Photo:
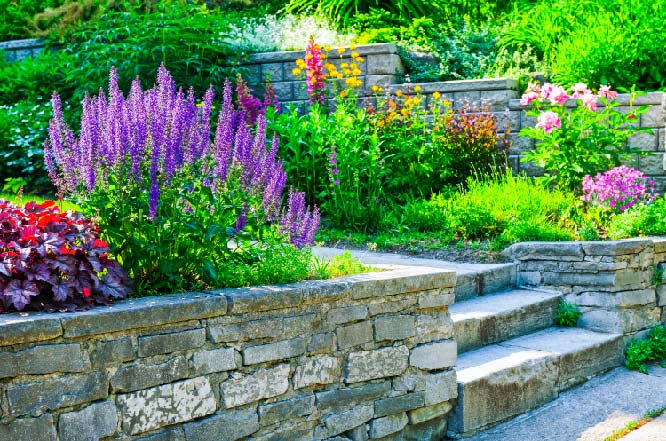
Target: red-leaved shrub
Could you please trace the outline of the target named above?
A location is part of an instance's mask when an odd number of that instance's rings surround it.
[[[15,310],[74,310],[86,308],[95,303],[107,304],[113,299],[126,298],[131,288],[130,281],[118,263],[108,256],[108,245],[98,238],[98,227],[80,214],[71,212],[62,213],[52,200],[41,203],[29,202],[22,208],[0,198],[0,312]]]

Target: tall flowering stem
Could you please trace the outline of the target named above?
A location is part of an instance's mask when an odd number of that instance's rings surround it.
[[[238,82],[240,108],[234,107],[230,82],[225,84],[216,132],[211,138],[211,116],[214,95],[211,87],[198,104],[193,90],[178,89],[165,66],[160,66],[155,87],[144,91],[138,78],[133,82],[128,96],[124,96],[118,85],[115,69],[110,71],[108,96],[101,94],[84,98],[80,137],[76,137],[64,121],[58,95],[54,93],[52,101],[54,111],[45,145],[45,160],[50,176],[61,193],[74,195],[90,208],[91,213],[99,212],[103,231],[116,228],[118,237],[108,236],[115,249],[130,253],[128,242],[138,235],[118,227],[117,222],[129,222],[148,236],[140,244],[177,255],[193,253],[183,241],[186,234],[177,232],[180,227],[190,235],[190,241],[201,241],[202,247],[217,247],[217,257],[209,257],[219,266],[225,258],[236,256],[227,244],[229,239],[258,241],[273,224],[298,248],[310,245],[318,224],[318,210],[305,209],[297,204],[282,209],[281,204],[286,177],[282,162],[277,156],[278,138],[267,139],[265,110],[275,102],[269,93],[264,103],[253,97],[245,82]],[[291,224],[305,225],[307,232],[302,228],[282,228]],[[171,237],[168,246],[157,243]],[[191,236],[200,228],[203,236]],[[188,251],[172,251],[179,247],[187,247]],[[220,236],[213,243],[212,235]],[[132,258],[126,254],[124,263]],[[150,239],[158,242],[146,245]]]
[[[322,57],[321,46],[315,42],[314,37],[311,36],[306,47],[305,56],[306,79],[308,95],[309,95],[311,103],[323,104],[325,99],[325,80],[324,67]]]

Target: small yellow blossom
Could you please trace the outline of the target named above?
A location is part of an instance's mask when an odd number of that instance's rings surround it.
[[[305,61],[302,59],[297,59],[296,61],[296,65],[301,68],[304,68],[306,65]]]
[[[352,71],[348,69],[344,69],[344,73],[346,76],[350,76],[352,73]]]
[[[402,90],[397,90],[395,93],[395,94],[397,97],[401,97],[403,94]]]
[[[412,100],[415,105],[421,104],[419,103],[421,102],[420,99],[418,97],[414,97]]]
[[[404,108],[400,110],[400,112],[404,117],[408,116],[408,110],[405,108]]]
[[[328,52],[331,51],[331,46],[329,45],[325,45],[324,47],[324,51]]]
[[[445,99],[442,104],[447,107],[451,107],[451,103],[450,101]]]
[[[354,52],[351,53],[351,57],[353,58],[357,58],[361,56],[360,55],[359,53],[354,51]]]
[[[359,56],[360,57],[356,57],[355,60],[360,63],[363,63],[364,59],[363,58]]]
[[[441,95],[438,91],[435,91],[432,96],[433,96],[434,99],[440,99]]]
[[[420,85],[416,85],[414,88],[414,91],[417,92],[417,93],[421,91],[421,87]]]
[[[344,77],[343,73],[337,72],[336,75],[337,79],[343,79]]]
[[[292,70],[292,74],[295,76],[297,76],[301,74],[302,73],[301,69],[297,68],[295,68]]]
[[[331,71],[335,71],[336,69],[335,65],[334,65],[331,63],[326,63],[324,66],[326,70]]]
[[[347,63],[341,63],[340,67],[344,69],[347,69],[349,66],[349,64]]]
[[[380,88],[376,85],[373,85],[371,88],[373,92],[377,92],[379,89]]]
[[[345,52],[345,49],[343,48],[338,48],[337,51],[338,54],[341,54]]]
[[[352,73],[354,76],[358,76],[362,75],[362,74],[361,70],[357,69],[354,69],[352,72]]]
[[[379,87],[379,92],[384,92],[384,88],[383,87]]]
[[[305,59],[307,60],[311,60],[313,57],[314,56],[310,53],[308,53],[305,55]]]
[[[356,49],[356,45],[354,44],[350,44],[350,45],[349,49],[353,51]]]
[[[352,69],[356,69],[359,67],[354,63],[352,63],[348,66]]]

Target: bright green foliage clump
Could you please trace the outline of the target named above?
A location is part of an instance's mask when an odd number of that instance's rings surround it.
[[[563,327],[574,327],[577,323],[582,314],[578,307],[575,305],[565,301],[561,301],[558,305],[555,313],[554,320],[557,325]]]
[[[647,373],[647,362],[655,361],[663,363],[666,362],[666,327],[662,325],[652,328],[647,335],[645,339],[639,340],[634,340],[629,343],[626,349],[626,366],[630,369],[637,370],[643,373]]]

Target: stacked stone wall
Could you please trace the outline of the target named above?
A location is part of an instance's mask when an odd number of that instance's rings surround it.
[[[455,273],[429,268],[393,267],[386,271],[317,282],[136,299],[79,313],[3,314],[0,318],[0,440],[65,441],[100,439],[155,441],[349,439],[438,439],[445,433],[447,416],[457,395],[454,365],[458,354],[447,306],[454,301]]]
[[[641,334],[658,324],[666,324],[666,281],[663,270],[666,266],[666,239],[656,238],[600,242],[528,242],[515,244],[503,252],[518,262],[517,276],[519,285],[551,288],[563,292],[567,301],[578,306],[583,313],[578,325],[588,328],[618,333],[631,337]]]

